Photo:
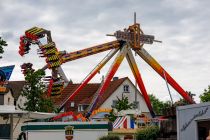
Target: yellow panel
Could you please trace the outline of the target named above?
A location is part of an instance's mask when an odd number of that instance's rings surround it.
[[[0,86],[0,92],[5,92],[6,91],[6,87],[4,87]]]

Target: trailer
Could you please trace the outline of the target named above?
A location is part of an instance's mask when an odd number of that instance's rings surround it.
[[[182,106],[177,107],[177,136],[178,140],[197,140],[206,139],[209,134],[210,128],[210,102],[206,102],[208,103],[203,103],[190,105]]]
[[[73,135],[73,139],[78,140],[86,140],[88,139],[92,140],[96,140],[100,137],[107,135],[108,135],[108,131],[112,126],[107,122],[31,122],[23,125],[21,129],[22,133],[20,134],[23,136],[20,136],[26,140],[65,140],[67,132],[66,133],[65,128],[70,127],[74,128],[72,133]]]

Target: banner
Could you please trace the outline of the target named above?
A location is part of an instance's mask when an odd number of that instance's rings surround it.
[[[6,75],[6,80],[9,80],[10,78],[12,73],[15,66],[16,65],[10,65],[12,66],[8,66],[0,67],[0,69],[3,73],[4,71],[5,77]]]

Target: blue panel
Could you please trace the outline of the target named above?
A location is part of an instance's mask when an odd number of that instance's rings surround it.
[[[1,70],[5,73],[6,77],[6,80],[9,80],[15,66],[16,65],[10,65],[12,66],[8,66],[0,67],[0,71]]]
[[[131,119],[130,122],[130,126],[133,130],[134,128],[134,122],[135,124],[134,120]]]

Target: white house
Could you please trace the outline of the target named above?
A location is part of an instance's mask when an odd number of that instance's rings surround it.
[[[26,100],[26,98],[21,95],[21,93],[22,89],[25,84],[25,81],[9,81],[8,86],[9,91],[11,92],[13,96],[13,100],[14,104],[12,104],[16,106],[16,109],[20,109],[24,107],[24,104]]]
[[[110,84],[98,102],[95,109],[103,108],[110,109],[115,105],[117,101],[117,97],[121,98],[122,96],[123,95],[128,98],[130,103],[134,103],[137,111],[149,115],[149,111],[147,107],[143,97],[139,90],[138,90],[128,77],[122,78],[114,77]],[[89,83],[76,95],[73,101],[67,103],[64,108],[64,111],[72,111],[78,113],[83,113],[91,103],[96,92],[99,88],[100,87],[100,83]],[[9,93],[7,93],[7,101],[9,100],[15,104],[17,109],[23,108],[25,103],[26,99],[20,95],[23,87],[25,83],[24,81],[10,81],[9,84]],[[64,89],[59,97],[54,97],[53,99],[56,106],[59,107],[75,90],[80,84],[75,84],[71,82],[64,88]],[[9,96],[12,98],[8,100]]]
[[[14,105],[14,98],[10,90],[8,89],[4,92],[0,92],[0,105]]]
[[[96,109],[103,108],[110,109],[115,105],[117,101],[117,97],[121,98],[122,96],[123,95],[127,97],[128,97],[130,103],[135,103],[136,110],[140,110],[141,112],[150,116],[148,107],[147,107],[144,99],[142,95],[128,77],[122,78],[114,77],[110,84],[96,105]],[[66,104],[63,111],[72,111],[76,113],[83,113],[91,103],[93,99],[96,92],[100,86],[100,83],[90,83],[85,86],[75,97],[73,101],[66,103]],[[72,94],[79,85],[80,84],[77,84],[69,83],[65,88],[60,96],[60,97],[54,99],[55,103],[58,107]]]
[[[210,132],[210,102],[206,102],[206,103],[195,104],[182,106],[177,107],[176,111],[177,117],[177,139],[180,140],[185,140],[186,138],[190,140],[207,140],[206,138],[209,136]]]

